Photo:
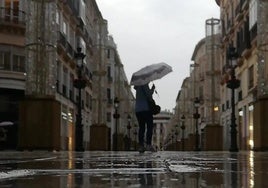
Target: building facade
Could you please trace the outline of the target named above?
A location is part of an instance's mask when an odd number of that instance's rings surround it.
[[[220,104],[220,65],[217,61],[217,57],[219,56],[220,48],[220,37],[219,33],[220,23],[219,19],[213,18],[206,20],[206,37],[199,41],[195,48],[191,59],[193,63],[189,65],[190,71],[189,77],[185,78],[183,82],[177,98],[175,112],[175,120],[178,122],[173,125],[179,127],[179,150],[192,150],[196,149],[207,150],[222,150],[222,139],[221,141],[223,127],[220,124],[220,112],[219,108]],[[198,102],[198,104],[194,103]]]
[[[0,18],[1,22],[0,31],[0,72],[1,78],[0,83],[1,87],[0,106],[0,110],[1,122],[7,122],[11,121],[13,126],[10,126],[1,128],[1,134],[3,138],[0,141],[6,145],[1,147],[15,147],[17,143],[17,135],[16,135],[18,124],[18,103],[24,96],[26,73],[25,75],[26,68],[25,61],[25,50],[24,45],[25,41],[26,17],[25,11],[20,7],[18,1],[0,1]]]
[[[221,140],[223,150],[229,150],[232,146],[232,140],[235,140],[238,149],[243,150],[267,150],[268,141],[265,136],[267,133],[266,125],[268,121],[265,112],[267,109],[267,89],[268,85],[267,70],[267,57],[268,49],[267,42],[268,2],[261,0],[215,0],[220,8],[220,19],[210,19],[206,21],[206,37],[197,44],[192,59],[195,63],[190,65],[190,76],[184,80],[177,98],[177,103],[175,111],[176,120],[180,126],[182,122],[180,118],[183,114],[186,118],[182,123],[186,124],[185,133],[185,138],[189,138],[195,134],[193,124],[194,118],[190,117],[193,112],[193,98],[197,96],[200,100],[198,124],[200,144],[206,150],[206,140],[212,142],[213,136],[206,136],[206,128],[209,124],[218,125],[222,128],[221,135],[217,135]],[[214,23],[220,26],[220,30],[216,31],[208,29]],[[230,89],[230,84],[239,83],[234,90],[234,97],[232,97],[232,89]],[[208,51],[210,45],[214,52]],[[234,120],[232,117],[232,112],[234,110]],[[234,101],[234,108],[232,106],[232,101]],[[191,145],[195,144],[190,142]]]
[[[124,101],[123,105],[127,105],[128,112],[122,110],[123,114],[120,118],[121,125],[120,132],[126,132],[124,125],[128,123],[125,113],[133,115],[133,97],[121,62],[115,44],[109,35],[107,21],[103,18],[95,0],[85,1],[44,1],[40,2],[20,0],[0,0],[0,65],[1,113],[0,122],[12,122],[13,126],[9,126],[1,129],[8,137],[2,144],[4,148],[18,148],[18,136],[23,143],[21,147],[30,148],[35,148],[39,146],[29,144],[31,140],[26,142],[24,138],[29,136],[30,132],[20,133],[20,117],[19,103],[29,96],[37,98],[50,96],[56,103],[58,117],[54,117],[57,129],[47,130],[45,125],[38,127],[52,137],[60,137],[55,140],[56,144],[47,142],[45,148],[65,150],[74,150],[77,115],[78,91],[75,87],[74,82],[78,77],[78,69],[75,57],[78,46],[85,55],[83,62],[82,78],[86,81],[86,86],[81,93],[83,136],[83,145],[85,150],[96,149],[94,142],[104,141],[96,148],[109,151],[112,147],[112,140],[111,136],[115,126],[113,117],[114,111],[113,99],[119,92],[122,96],[119,101]],[[37,134],[38,130],[29,126],[27,130],[33,130]],[[109,58],[112,50],[114,55],[112,62]],[[46,113],[41,108],[39,114]],[[134,125],[135,119],[131,119]],[[38,143],[41,139],[36,138]]]
[[[222,40],[223,48],[221,57],[221,61],[223,69],[223,83],[230,74],[228,58],[226,54],[229,46],[231,45],[235,48],[238,55],[237,61],[237,65],[235,68],[235,75],[240,81],[240,87],[235,91],[236,117],[238,147],[243,150],[247,150],[251,149],[256,150],[266,150],[268,143],[264,136],[267,132],[266,126],[267,119],[264,113],[267,108],[267,33],[268,30],[267,25],[268,20],[267,15],[267,10],[268,2],[260,0],[255,0],[241,1],[217,1],[221,11],[221,20],[223,21],[222,34]],[[226,126],[230,123],[230,117],[228,111],[230,98],[225,83],[222,86],[222,124]]]

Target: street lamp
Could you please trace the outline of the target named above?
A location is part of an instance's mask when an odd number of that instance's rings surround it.
[[[200,105],[200,101],[198,97],[196,97],[194,101],[195,114],[194,112],[193,116],[195,120],[195,128],[196,140],[195,151],[200,151],[199,144],[199,140],[198,125],[198,119],[200,118],[200,114],[198,113],[198,109]]]
[[[236,152],[238,151],[237,140],[237,132],[236,127],[237,127],[236,123],[235,110],[235,88],[236,90],[239,86],[240,88],[240,80],[236,79],[235,73],[235,69],[237,65],[237,61],[238,55],[235,48],[231,46],[230,46],[228,50],[228,54],[229,65],[231,69],[231,78],[227,83],[227,88],[231,89],[231,110],[232,108],[231,117],[231,126],[230,124],[231,130],[231,143],[229,151]]]
[[[118,135],[117,136],[118,132],[117,134],[118,129],[117,131],[118,127],[118,120],[120,116],[119,112],[118,114],[119,103],[120,103],[117,97],[115,97],[114,102],[114,104],[115,112],[113,116],[115,119],[115,127],[114,142],[114,150],[116,151],[118,150],[117,146],[118,148],[117,143],[117,137]]]
[[[181,122],[182,136],[182,151],[186,150],[185,149],[184,137],[185,123],[184,125],[185,121],[185,117],[183,114],[181,117]]]
[[[84,151],[83,142],[83,133],[82,114],[82,109],[81,102],[82,104],[81,94],[81,90],[85,88],[86,86],[86,80],[82,78],[83,63],[83,59],[84,59],[86,55],[80,51],[83,50],[79,47],[78,46],[77,51],[74,55],[75,60],[76,58],[77,64],[78,78],[74,80],[74,87],[78,89],[78,100],[77,105],[78,111],[76,115],[76,127],[75,131],[76,143],[75,150],[78,151]]]
[[[130,150],[131,144],[131,138],[130,131],[131,127],[130,123],[131,121],[131,116],[128,114],[127,118],[128,122],[127,128],[128,130],[128,150]]]

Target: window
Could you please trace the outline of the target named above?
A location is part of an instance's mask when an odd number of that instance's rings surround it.
[[[10,64],[10,53],[8,52],[1,52],[0,50],[0,70],[9,70],[11,69]]]
[[[71,72],[70,74],[70,78],[69,87],[69,97],[72,101],[74,97],[74,88],[73,84],[74,80],[74,76]]]
[[[257,0],[250,0],[249,7],[249,29],[252,29],[253,27],[257,22]]]
[[[109,79],[111,76],[111,67],[109,65],[107,68],[107,75]]]
[[[56,85],[57,89],[57,92],[60,92],[60,88],[61,78],[61,65],[59,61],[57,61],[57,81]]]
[[[112,102],[111,99],[112,101],[111,96],[111,89],[109,88],[107,88],[107,97],[108,103],[110,103]]]
[[[21,72],[25,72],[25,58],[24,56],[14,55],[13,56],[13,71]]]
[[[63,20],[62,27],[62,33],[66,35],[64,36],[67,36],[67,24],[65,20]]]
[[[242,101],[243,95],[242,96],[242,91],[241,89],[238,93],[238,101]]]
[[[254,69],[253,64],[250,68],[249,66],[248,73],[248,89],[249,89],[253,88],[254,84]]]
[[[67,88],[68,78],[68,70],[65,66],[63,69],[63,79],[62,92],[64,96],[67,96],[67,91],[66,93]]]
[[[82,19],[84,23],[86,23],[86,19],[84,18],[86,18],[85,13],[85,4],[84,0],[80,0],[80,6],[79,15],[81,19]]]
[[[109,83],[110,81],[110,84],[113,80],[113,79],[111,75],[111,68],[109,65],[107,68],[107,77]]]
[[[229,100],[227,100],[226,103],[226,109],[229,109],[230,107]]]
[[[107,58],[110,59],[110,49],[108,49],[107,52]]]
[[[56,14],[56,23],[59,24],[60,24],[60,20],[59,11],[57,9]]]
[[[111,112],[107,112],[107,122],[111,122],[112,118],[111,117]]]
[[[89,107],[91,111],[92,109],[92,100],[93,100],[91,95],[89,95]]]
[[[13,21],[17,23],[18,23],[19,17],[19,1],[17,0],[16,1],[14,0],[13,3]]]
[[[87,108],[89,108],[90,100],[90,96],[88,92],[86,92],[85,104]]]
[[[75,31],[74,30],[70,28],[69,36],[71,36],[69,38],[71,39],[69,41],[72,47],[75,48]]]
[[[204,100],[203,87],[204,86],[200,86],[199,89],[199,98],[201,101]]]

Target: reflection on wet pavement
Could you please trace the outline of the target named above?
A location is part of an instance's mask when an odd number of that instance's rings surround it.
[[[268,153],[264,152],[241,152],[237,153],[221,152],[163,152],[139,154],[136,152],[50,152],[43,151],[22,152],[12,152],[0,152],[0,187],[25,187],[29,188],[36,187],[49,187],[53,188],[78,187],[246,187],[250,188],[257,187],[268,187],[268,183],[264,180],[267,176],[268,158]]]

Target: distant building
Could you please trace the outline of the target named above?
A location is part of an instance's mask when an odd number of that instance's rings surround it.
[[[168,131],[169,127],[169,123],[172,116],[172,113],[168,111],[161,111],[160,113],[154,116],[154,125],[153,134],[152,143],[158,150],[162,150],[164,146],[164,142],[167,136]]]
[[[7,143],[0,142],[6,148],[15,149],[18,143],[17,139],[19,134],[21,146],[27,148],[74,150],[75,142],[75,135],[77,116],[78,91],[74,86],[74,80],[78,78],[77,69],[77,63],[74,57],[78,47],[82,48],[82,52],[86,55],[83,61],[83,77],[87,82],[86,86],[81,95],[82,103],[83,143],[85,149],[111,150],[112,146],[112,135],[115,129],[114,112],[114,106],[113,101],[115,97],[119,97],[120,103],[120,114],[118,130],[120,134],[124,134],[128,123],[127,115],[134,117],[133,110],[133,104],[134,98],[129,85],[113,39],[109,36],[107,21],[103,18],[95,0],[57,1],[11,0],[0,0],[0,122],[7,121],[13,122],[17,130],[12,130],[12,134],[8,131]],[[22,124],[19,119],[19,103],[24,100],[25,96],[29,96],[38,98],[49,97],[54,101],[57,107],[56,113],[51,113],[50,109],[45,111],[36,111],[26,121],[32,121],[37,118],[35,125],[31,127],[25,122],[25,127],[21,129]],[[46,113],[55,116],[55,126],[44,122],[52,120]],[[37,115],[41,117],[44,113],[44,121],[38,120]],[[136,118],[131,118],[131,124],[135,124]],[[44,134],[50,136],[43,139]],[[46,129],[51,126],[51,130]]]

